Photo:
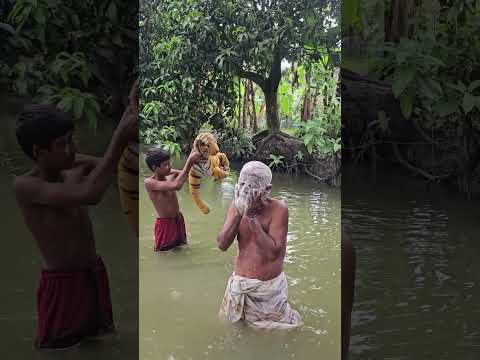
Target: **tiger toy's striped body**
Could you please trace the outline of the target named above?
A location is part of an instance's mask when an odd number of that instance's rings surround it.
[[[210,209],[208,205],[200,198],[199,191],[202,179],[212,176],[216,181],[224,179],[228,176],[230,171],[228,158],[225,154],[220,152],[216,141],[212,134],[208,133],[202,133],[197,136],[193,145],[204,155],[205,162],[198,162],[194,164],[189,173],[189,187],[192,198],[201,211],[205,214],[209,213]]]
[[[139,213],[138,209],[139,193],[138,186],[139,176],[138,163],[139,156],[138,147],[138,143],[131,143],[125,148],[118,166],[118,184],[122,208],[137,238],[139,234],[139,224],[138,217]]]

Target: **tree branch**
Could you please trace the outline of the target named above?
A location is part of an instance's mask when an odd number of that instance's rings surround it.
[[[435,140],[431,137],[423,130],[418,122],[414,119],[412,119],[412,123],[414,127],[417,131],[427,142],[431,142],[432,144],[439,145],[439,142]]]
[[[265,89],[266,83],[265,79],[260,75],[254,72],[242,70],[240,67],[237,71],[237,75],[241,77],[252,81],[256,83],[257,85],[263,89]]]
[[[436,181],[450,177],[450,173],[449,175],[433,175],[423,170],[412,165],[406,160],[404,159],[400,153],[398,146],[398,144],[394,143],[392,143],[392,148],[393,146],[394,153],[398,161],[404,166],[415,173],[417,173],[423,176],[427,179],[431,181]]]
[[[309,171],[306,165],[304,163],[304,169],[307,174],[311,176],[317,180],[321,182],[325,182],[326,181],[330,179],[328,177],[322,178],[316,175]]]

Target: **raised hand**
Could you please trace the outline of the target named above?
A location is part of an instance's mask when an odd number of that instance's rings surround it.
[[[248,194],[247,201],[247,207],[245,213],[246,217],[254,217],[259,214],[263,206],[263,192],[258,189],[254,189]]]
[[[240,215],[244,216],[243,215],[247,207],[247,203],[245,198],[239,196],[239,188],[238,183],[235,187],[235,193],[234,204],[238,211]]]
[[[134,140],[138,138],[138,121],[139,119],[138,112],[135,112],[133,107],[130,104],[125,110],[119,124],[117,128],[121,135],[126,137],[129,140]]]
[[[188,157],[187,161],[194,163],[198,161],[202,158],[202,155],[196,147],[193,147],[193,148]]]
[[[137,78],[133,84],[128,97],[129,101],[129,106],[131,106],[133,112],[137,112],[138,114],[139,108],[139,79]]]

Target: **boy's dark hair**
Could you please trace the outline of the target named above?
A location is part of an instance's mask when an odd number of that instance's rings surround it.
[[[147,151],[145,161],[147,165],[152,172],[154,171],[154,166],[160,166],[162,162],[163,162],[170,159],[170,154],[166,151],[160,148],[156,147],[157,148],[152,148]]]
[[[52,105],[40,105],[36,104],[26,106],[18,118],[16,129],[16,135],[18,143],[27,156],[35,160],[33,153],[33,146],[36,145],[47,150],[53,141],[57,138],[66,134],[74,129],[74,124],[72,119],[68,114]]]

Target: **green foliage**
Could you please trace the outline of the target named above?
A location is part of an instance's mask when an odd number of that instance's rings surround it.
[[[298,61],[305,57],[315,60],[335,47],[339,39],[339,31],[336,21],[339,10],[339,1],[302,0],[293,2],[285,0],[272,2],[244,1],[228,1],[218,2],[209,0],[199,1],[199,11],[210,15],[211,30],[216,32],[216,42],[215,46],[218,51],[214,60],[222,67],[240,75],[247,71],[252,71],[259,75],[264,76],[269,73],[275,60],[275,52],[280,52],[280,57],[289,61]]]
[[[315,87],[319,90],[322,95],[322,106],[315,109],[311,120],[306,122],[298,122],[296,135],[303,139],[309,153],[317,152],[321,154],[329,155],[338,153],[341,149],[341,140],[340,136],[341,128],[341,114],[340,99],[337,95],[338,77],[338,73],[337,69],[331,69],[323,68],[323,71],[319,71],[315,77]]]
[[[304,154],[300,151],[299,151],[294,155],[294,159],[296,159],[298,161],[303,161],[304,157]]]
[[[75,88],[65,87],[60,89],[56,89],[52,87],[45,86],[39,89],[39,97],[44,99],[44,102],[56,104],[61,109],[74,115],[74,120],[78,120],[84,117],[87,119],[89,125],[94,132],[96,131],[98,124],[97,120],[100,108],[95,96],[89,93],[85,93]]]
[[[209,122],[215,129],[222,129],[225,125],[224,118],[233,115],[235,94],[233,79],[222,72],[215,63],[206,43],[210,37],[207,16],[199,12],[195,3],[179,1],[168,2],[152,1],[143,3],[140,12],[140,33],[141,101],[141,133],[153,127],[174,126],[183,144],[190,144],[204,122]]]
[[[339,38],[338,26],[334,23],[339,10],[338,1],[287,1],[265,2],[230,0],[171,1],[167,2],[156,0],[141,3],[140,20],[140,56],[142,99],[141,103],[142,123],[140,131],[145,131],[149,128],[170,125],[176,128],[183,142],[189,143],[202,124],[208,121],[219,132],[239,126],[236,111],[242,88],[238,89],[239,78],[248,78],[264,90],[276,92],[276,81],[266,82],[270,78],[279,76],[280,63],[283,58],[292,61],[317,61],[335,48]],[[290,99],[281,97],[280,110],[286,117],[292,112]]]
[[[41,101],[56,103],[60,107],[71,112],[77,120],[86,119],[93,130],[97,128],[101,110],[113,113],[118,111],[118,98],[112,100],[111,93],[115,98],[127,93],[133,76],[131,72],[135,65],[132,61],[132,53],[136,50],[137,36],[134,30],[136,10],[129,4],[116,0],[87,1],[29,0],[7,1],[3,0],[0,15],[4,22],[0,22],[0,50],[4,55],[0,60],[0,82],[7,84],[9,92]],[[124,64],[123,68],[117,64]]]
[[[272,159],[273,160],[269,163],[269,167],[274,169],[284,165],[283,160],[284,160],[284,156],[279,156],[272,154],[270,154],[270,159]]]
[[[218,137],[217,141],[220,148],[222,152],[226,153],[229,158],[235,159],[244,159],[248,158],[254,154],[255,148],[252,141],[250,134],[243,129],[239,128],[235,128],[227,127],[222,131]]]
[[[430,26],[427,21],[422,25],[418,24],[415,36],[411,39],[403,39],[397,44],[386,44],[385,49],[387,55],[379,69],[382,74],[393,81],[392,89],[394,94],[399,100],[402,113],[406,119],[412,118],[421,119],[422,126],[433,129],[453,126],[462,128],[464,124],[472,121],[474,125],[479,124],[480,106],[480,84],[478,80],[478,60],[480,56],[480,41],[477,35],[480,30],[480,24],[477,20],[480,13],[478,9],[464,5],[469,2],[456,1],[448,7],[441,8],[436,26]]]
[[[343,22],[345,32],[363,46],[358,55],[368,59],[368,75],[376,75],[381,80],[392,84],[392,91],[399,104],[403,117],[416,128],[413,137],[421,136],[431,150],[429,160],[418,149],[418,143],[408,143],[406,139],[410,133],[394,118],[390,119],[380,111],[378,119],[371,122],[362,135],[363,145],[381,143],[386,135],[392,141],[402,140],[402,149],[408,156],[404,165],[410,169],[419,168],[415,172],[429,179],[449,182],[455,179],[461,191],[471,193],[471,183],[478,172],[480,148],[480,61],[480,5],[479,0],[411,1],[391,6],[391,1],[368,0],[361,3],[359,7],[362,26],[354,28],[355,16],[345,17],[351,23]],[[345,0],[351,8],[360,3],[356,0]],[[402,135],[394,133],[402,128]],[[387,38],[393,43],[384,43]],[[399,158],[400,152],[393,155]],[[373,63],[375,72],[371,72]],[[358,154],[364,153],[363,148]]]
[[[310,154],[316,151],[321,154],[329,155],[337,153],[342,149],[340,144],[341,140],[338,134],[335,136],[331,136],[332,130],[330,126],[332,124],[327,120],[321,118],[321,117],[317,117],[306,123],[302,123],[298,133],[303,139],[308,151]]]
[[[69,84],[77,82],[79,80],[84,87],[87,87],[92,75],[92,73],[84,53],[76,53],[70,54],[66,52],[61,52],[56,56],[55,60],[51,63],[50,68],[51,74],[56,77],[57,82],[63,81],[64,84]]]
[[[434,55],[440,55],[440,47],[430,37],[426,37],[418,40],[402,39],[399,44],[387,43],[384,50],[388,53],[382,68],[384,73],[393,73],[392,78],[393,79],[392,90],[395,97],[399,99],[402,113],[406,119],[410,118],[412,114],[413,106],[416,94],[432,99],[439,98],[442,96],[442,88],[435,76],[439,71],[445,68],[445,63],[440,59]]]
[[[159,146],[170,153],[172,155],[179,157],[181,154],[181,145],[177,142],[178,138],[176,130],[173,126],[166,126],[161,128],[150,128],[143,132],[141,139],[144,144],[151,145],[155,145]]]

